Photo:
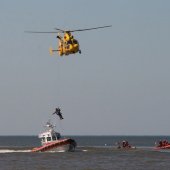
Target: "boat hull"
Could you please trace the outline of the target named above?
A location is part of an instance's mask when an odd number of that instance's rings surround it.
[[[75,151],[76,146],[76,142],[72,139],[62,139],[57,141],[49,143],[48,143],[42,146],[38,147],[32,149],[31,152],[64,152],[68,151],[71,152]]]
[[[117,149],[126,150],[136,149],[136,147],[134,146],[130,146],[132,147],[117,147]]]
[[[156,147],[156,149],[160,150],[158,149],[170,149],[170,144],[167,144],[169,145],[158,147],[160,146]]]

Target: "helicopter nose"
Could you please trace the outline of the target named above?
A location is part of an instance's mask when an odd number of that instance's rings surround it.
[[[61,39],[57,34],[56,38]]]

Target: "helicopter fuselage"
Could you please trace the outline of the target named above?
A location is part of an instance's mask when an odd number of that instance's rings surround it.
[[[73,35],[69,32],[65,32],[63,38],[60,34],[56,37],[59,39],[58,50],[58,54],[61,56],[65,55],[74,54],[78,52],[81,53],[80,49],[79,48],[79,44],[77,40],[75,39],[74,39]]]

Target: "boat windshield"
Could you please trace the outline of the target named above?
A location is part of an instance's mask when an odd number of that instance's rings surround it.
[[[47,137],[47,141],[51,141],[51,137]]]
[[[52,140],[55,141],[56,140],[56,136],[52,136]]]
[[[42,142],[45,142],[45,137],[43,137],[42,140]]]

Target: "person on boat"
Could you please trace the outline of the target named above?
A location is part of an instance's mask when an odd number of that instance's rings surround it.
[[[163,145],[162,139],[161,141],[160,139],[158,147],[162,147]]]
[[[55,112],[52,114],[57,114],[59,116],[60,120],[64,119],[61,112],[60,108],[58,108],[60,107],[56,108]]]
[[[167,140],[163,140],[163,146],[167,146],[168,145],[168,141]]]
[[[125,148],[126,146],[126,141],[122,141],[122,147]]]
[[[128,141],[123,141],[122,143],[122,147],[125,148],[131,148],[131,146]]]
[[[129,147],[129,145],[128,141],[126,141],[125,146],[128,147]]]

